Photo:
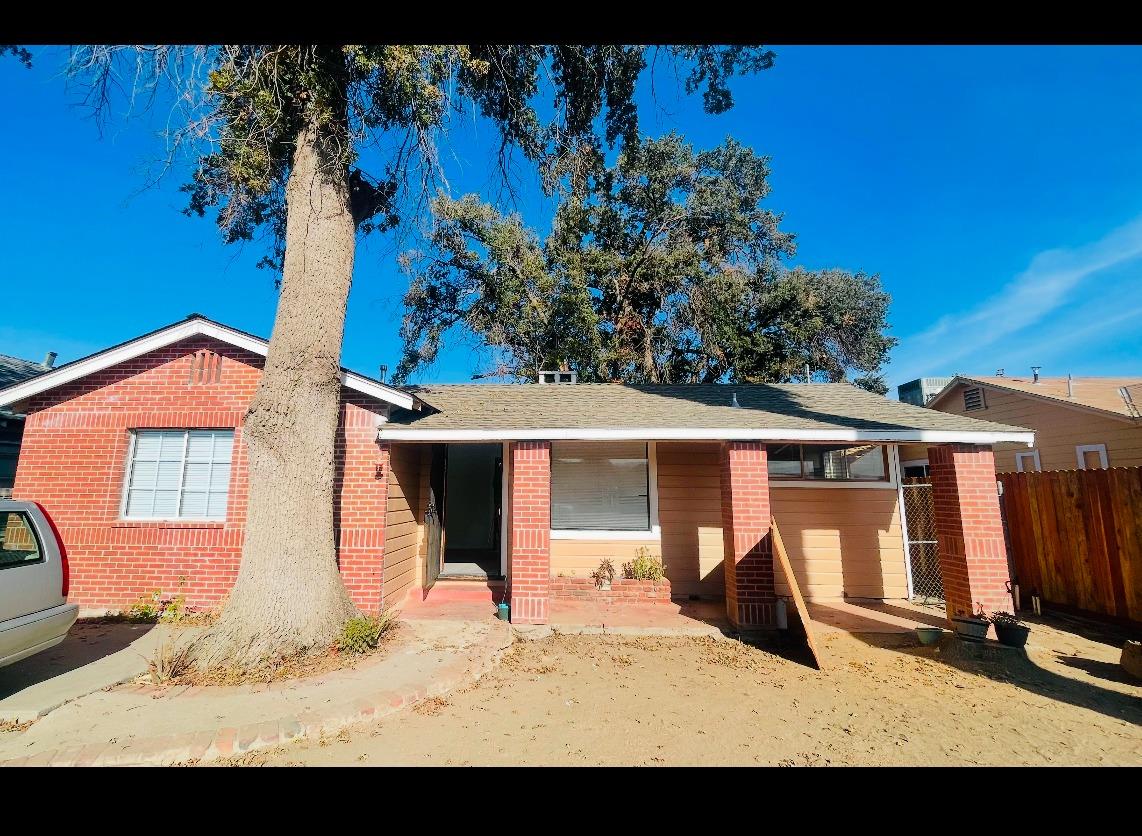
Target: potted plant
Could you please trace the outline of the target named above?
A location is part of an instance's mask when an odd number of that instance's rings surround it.
[[[984,613],[981,606],[979,613],[964,614],[961,609],[951,620],[955,631],[961,640],[972,642],[981,642],[985,640],[991,622]]]
[[[604,558],[597,569],[590,575],[594,579],[596,587],[600,590],[606,591],[610,589],[615,576],[615,569],[612,561],[608,558]]]
[[[1030,627],[1013,614],[1005,612],[993,612],[990,618],[991,623],[995,626],[997,638],[1003,645],[1020,648],[1025,646],[1030,632]]]

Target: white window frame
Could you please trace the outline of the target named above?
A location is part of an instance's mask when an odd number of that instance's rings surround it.
[[[1102,469],[1108,469],[1108,456],[1105,444],[1100,443],[1096,444],[1079,445],[1075,447],[1078,469],[1086,470],[1085,454],[1089,452],[1098,452]]]
[[[886,489],[897,489],[899,482],[898,475],[900,471],[899,446],[895,444],[877,445],[887,448],[886,480],[809,479],[768,476],[768,483],[770,490],[785,488],[815,488]],[[790,444],[801,442],[785,442]],[[808,442],[804,446],[811,446]]]
[[[226,521],[227,517],[231,485],[227,484],[227,512],[220,517],[186,517],[182,516],[166,517],[142,516],[127,516],[127,508],[138,432],[183,432],[183,450],[181,459],[179,479],[179,507],[181,507],[190,432],[200,430],[214,432],[231,432],[232,443],[236,435],[233,427],[192,427],[188,428],[168,427],[140,427],[129,429],[130,438],[126,457],[119,516],[120,520],[126,522],[146,522],[169,523],[187,522],[196,523],[221,523]],[[230,467],[233,480],[233,447],[232,445]]]
[[[1016,472],[1040,472],[1042,470],[1039,451],[1036,449],[1029,451],[1016,452],[1015,456]],[[1024,466],[1025,457],[1029,457],[1033,463],[1033,468],[1029,471]]]
[[[636,541],[661,540],[661,530],[659,519],[657,456],[656,442],[647,440],[648,483],[649,529],[643,530],[554,529],[550,529],[550,539],[555,540],[601,540]]]

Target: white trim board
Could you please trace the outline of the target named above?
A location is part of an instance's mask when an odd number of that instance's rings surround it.
[[[410,441],[433,442],[464,441],[559,440],[627,440],[650,441],[693,440],[736,441],[873,442],[892,443],[907,442],[991,444],[1008,442],[1034,444],[1034,432],[961,431],[941,430],[862,430],[840,429],[809,430],[740,428],[643,428],[621,429],[599,428],[553,428],[486,430],[433,430],[403,429],[398,425],[387,424],[379,430],[379,441]]]
[[[209,337],[264,357],[268,349],[268,342],[204,318],[196,316],[98,353],[62,366],[56,369],[0,391],[0,407],[12,404],[179,341],[198,336]],[[347,388],[405,409],[413,409],[417,402],[414,396],[341,368],[341,381]]]
[[[1085,459],[1085,454],[1089,452],[1099,453],[1101,469],[1108,469],[1108,454],[1105,444],[1100,443],[1098,444],[1077,445],[1075,449],[1078,469],[1087,469]]]
[[[1037,472],[1042,470],[1039,451],[1037,448],[1027,452],[1021,451],[1015,453],[1016,472],[1032,472],[1025,469],[1025,457],[1029,457],[1033,463],[1033,471]]]

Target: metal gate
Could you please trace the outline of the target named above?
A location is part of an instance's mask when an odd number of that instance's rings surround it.
[[[912,597],[927,602],[944,600],[944,596],[935,527],[932,487],[930,477],[911,477],[903,480],[902,491],[907,532],[908,556],[912,582]]]

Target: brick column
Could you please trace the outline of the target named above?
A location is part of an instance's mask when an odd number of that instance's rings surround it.
[[[389,444],[376,441],[380,417],[368,406],[348,402],[343,405],[341,428],[337,439],[334,517],[339,570],[354,604],[363,612],[375,614],[380,611],[383,589],[384,549],[389,473]]]
[[[522,624],[546,624],[548,619],[550,595],[550,443],[545,441],[514,442],[510,446],[511,467],[509,496],[510,532],[509,545],[511,622]]]
[[[1012,611],[1012,600],[1006,586],[1009,576],[996,482],[993,453],[990,447],[961,444],[930,446],[928,458],[933,488],[934,513],[942,578],[948,618],[977,611],[981,605],[985,611]]]
[[[721,487],[726,607],[729,620],[740,629],[775,626],[775,601],[773,559],[769,534],[771,515],[766,449],[759,442],[726,442],[721,447]]]

